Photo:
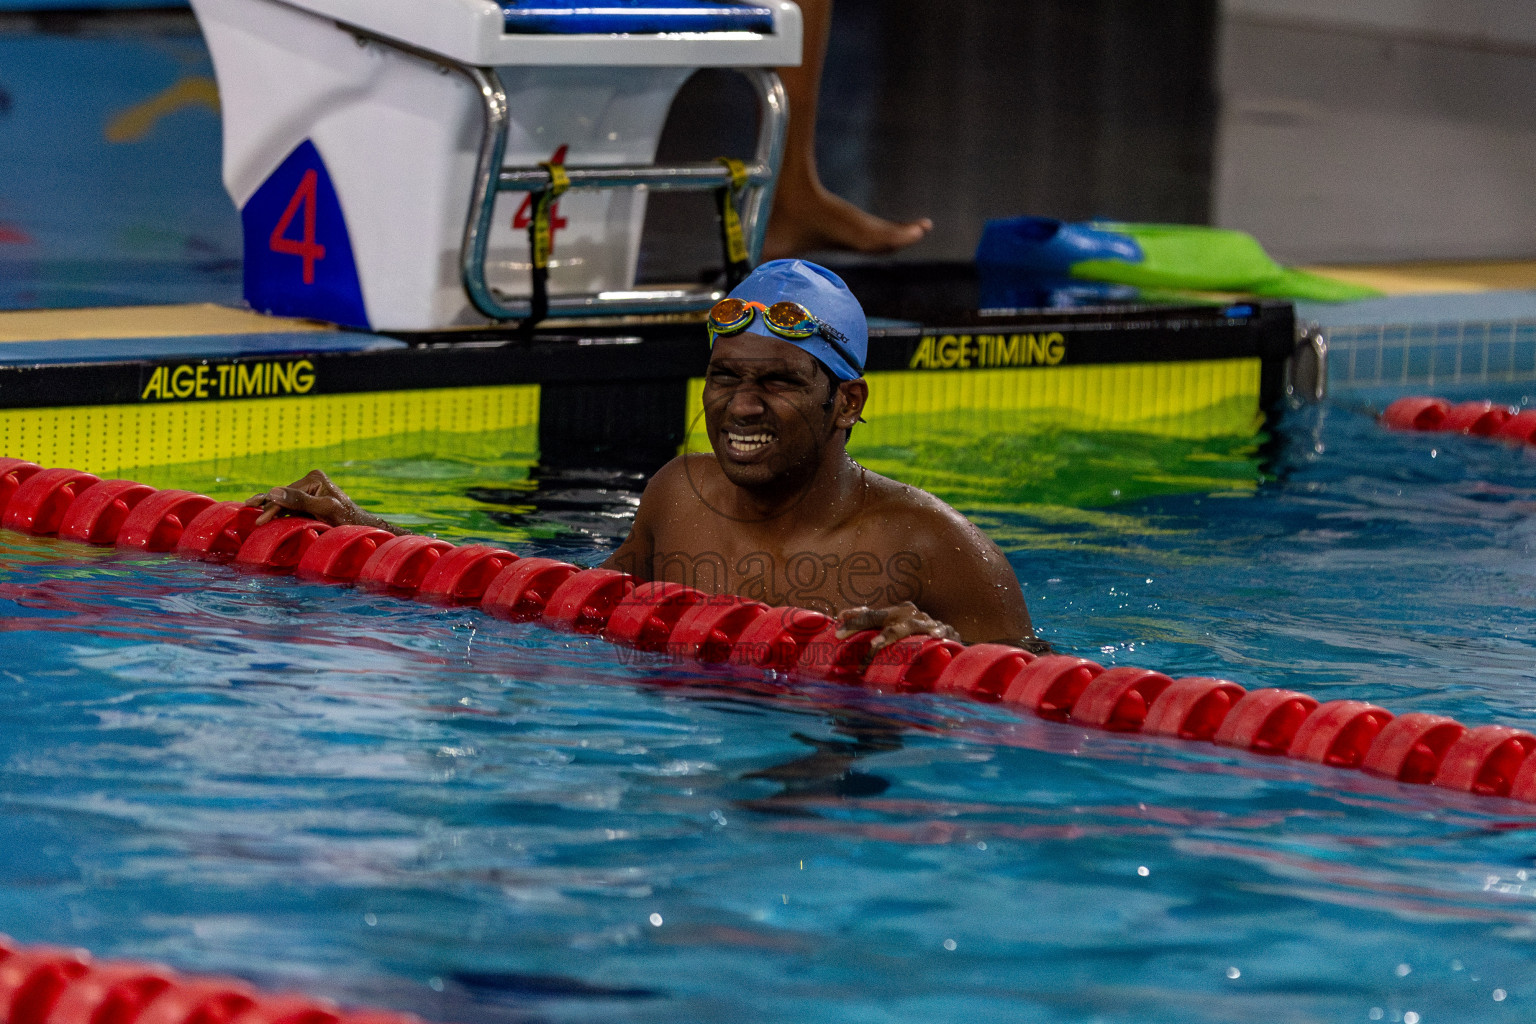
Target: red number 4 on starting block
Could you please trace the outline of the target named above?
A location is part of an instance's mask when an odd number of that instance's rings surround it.
[[[303,284],[314,284],[315,262],[325,257],[325,246],[316,242],[317,172],[311,169],[306,171],[269,237],[269,249],[274,252],[300,256],[303,261],[302,272]],[[302,240],[286,237],[286,233],[302,205],[304,215]]]

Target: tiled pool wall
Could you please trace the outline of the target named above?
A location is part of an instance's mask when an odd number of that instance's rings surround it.
[[[1512,321],[1471,321],[1331,327],[1324,330],[1328,340],[1328,389],[1333,394],[1360,389],[1397,386],[1429,388],[1477,384],[1536,381],[1536,319]]]

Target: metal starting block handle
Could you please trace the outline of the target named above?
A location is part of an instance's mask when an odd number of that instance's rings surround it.
[[[730,170],[718,163],[700,163],[669,166],[635,165],[619,165],[588,168],[565,166],[570,188],[605,189],[642,186],[655,191],[707,191],[731,184]],[[549,173],[541,168],[503,168],[499,177],[499,191],[537,191],[548,185]],[[774,176],[766,166],[760,163],[747,164],[748,187],[764,187],[774,184]]]
[[[489,285],[486,274],[487,252],[496,198],[502,191],[538,192],[549,187],[551,175],[546,167],[512,168],[502,166],[509,123],[506,93],[494,68],[458,66],[474,82],[482,100],[486,120],[462,249],[462,276],[466,292],[479,313],[498,321],[528,321],[542,304],[534,298],[507,297]],[[757,91],[761,116],[756,158],[746,165],[746,181],[733,191],[741,198],[740,218],[751,264],[760,258],[785,141],[788,113],[787,98],[777,74],[768,68],[742,71]],[[659,191],[716,191],[733,187],[733,173],[729,167],[714,162],[665,166],[564,167],[569,189],[644,188]],[[550,317],[614,316],[690,312],[707,308],[723,296],[719,289],[636,290],[548,297],[544,314]]]

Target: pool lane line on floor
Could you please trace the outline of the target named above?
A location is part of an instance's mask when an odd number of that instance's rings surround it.
[[[1206,677],[1173,678],[1153,670],[1124,666],[1107,669],[1091,660],[1062,655],[1037,656],[1003,643],[963,644],[930,636],[910,636],[871,653],[875,629],[838,638],[835,619],[808,609],[769,606],[730,595],[709,595],[674,582],[636,583],[628,573],[518,555],[486,544],[459,547],[432,537],[284,516],[257,527],[258,508],[181,490],[159,490],[128,480],[106,480],[69,468],[44,469],[23,459],[0,459],[0,527],[138,552],[166,552],[324,582],[373,588],[402,597],[480,607],[495,618],[529,621],[691,661],[901,693],[929,692],[1015,706],[1044,718],[1109,731],[1184,739],[1366,772],[1393,780],[1536,804],[1536,735],[1498,724],[1469,728],[1445,716],[1422,713],[1400,715],[1361,701],[1326,702],[1286,689],[1247,690],[1231,680]]]

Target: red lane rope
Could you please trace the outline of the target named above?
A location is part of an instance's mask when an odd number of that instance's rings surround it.
[[[1520,410],[1516,407],[1497,405],[1489,400],[1454,403],[1442,398],[1426,396],[1410,396],[1393,401],[1381,415],[1380,422],[1394,430],[1458,433],[1496,438],[1521,444],[1536,444],[1536,410]]]
[[[525,558],[485,544],[456,547],[449,542],[358,526],[332,527],[306,517],[282,517],[256,528],[256,509],[181,491],[162,491],[66,469],[46,470],[26,460],[0,459],[0,522],[8,529],[218,562],[443,603],[475,605],[499,619],[530,621],[696,662],[786,672],[803,678],[859,685],[882,692],[931,692],[1020,707],[1048,719],[1100,729],[1184,739],[1367,772],[1390,779],[1536,803],[1536,735],[1496,724],[1470,728],[1443,716],[1415,713],[1399,716],[1368,703],[1346,700],[1326,702],[1286,689],[1247,690],[1230,680],[1202,677],[1172,678],[1156,671],[1125,666],[1108,669],[1087,659],[1058,655],[1038,657],[1006,644],[964,645],[927,636],[911,636],[868,656],[876,631],[865,630],[839,641],[833,621],[818,611],[762,604],[728,595],[709,595],[673,582],[640,583],[616,570],[586,569],[548,558]],[[1387,412],[1396,420],[1414,424],[1427,415],[1438,424],[1453,418],[1432,399],[1404,399]],[[1483,423],[1485,418],[1457,412],[1455,422]]]
[[[124,961],[95,961],[83,950],[44,946],[18,946],[0,934],[0,1022],[7,1024],[422,1024],[414,1015],[369,1009],[344,1010],[327,1001],[291,994],[267,994],[235,979],[181,975],[164,966]]]

